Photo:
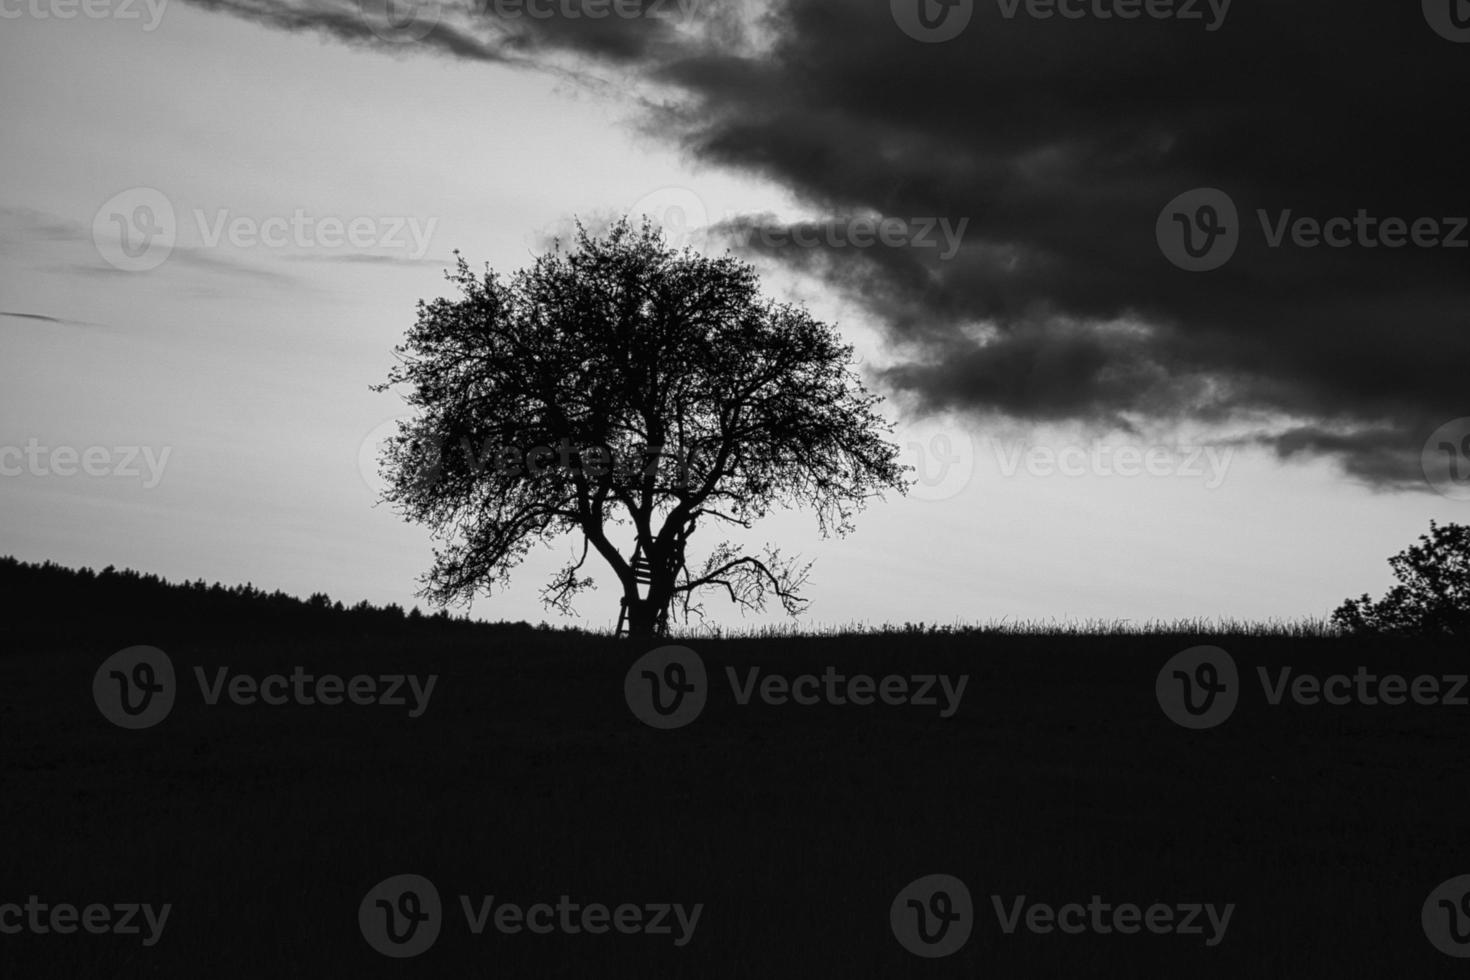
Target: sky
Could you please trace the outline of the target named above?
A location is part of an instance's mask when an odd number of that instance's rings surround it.
[[[648,212],[675,242],[754,261],[770,296],[802,303],[853,342],[917,482],[909,495],[872,504],[848,537],[824,539],[800,510],[771,517],[754,538],[815,560],[803,624],[1325,616],[1344,598],[1390,585],[1386,560],[1437,521],[1465,521],[1470,502],[1470,291],[1465,148],[1454,107],[1470,47],[1443,7],[1340,2],[1174,4],[905,0],[778,0],[764,4],[621,0],[593,19],[584,0],[411,5],[400,0],[0,0],[0,554],[410,606],[432,556],[429,532],[376,505],[375,449],[405,407],[378,392],[419,300],[452,293],[443,276],[455,252],[505,274],[527,265],[573,223]],[[541,608],[537,592],[575,548],[565,539],[531,553],[509,590],[476,601],[473,616],[610,627],[618,610],[611,576],[566,619]],[[731,627],[783,620],[779,610],[745,617],[711,596],[710,622]]]

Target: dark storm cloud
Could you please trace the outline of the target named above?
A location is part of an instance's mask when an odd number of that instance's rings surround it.
[[[1470,357],[1470,252],[1466,248],[1272,247],[1256,212],[1265,209],[1272,232],[1284,208],[1295,217],[1461,218],[1470,212],[1463,175],[1470,160],[1444,95],[1470,79],[1470,49],[1431,32],[1417,4],[1235,2],[1218,31],[1179,21],[1006,20],[997,4],[977,3],[970,26],[954,41],[923,45],[895,28],[888,3],[842,5],[798,0],[789,4],[774,48],[757,64],[708,55],[661,69],[700,98],[697,106],[668,115],[702,158],[774,179],[841,223],[850,214],[969,217],[965,249],[950,262],[915,247],[768,247],[737,221],[728,225],[736,240],[823,278],[879,315],[903,361],[882,376],[928,408],[1125,425],[1126,419],[1283,420],[1254,430],[1284,456],[1321,453],[1341,458],[1352,474],[1375,483],[1417,485],[1422,441],[1441,422],[1470,413],[1464,376]],[[1214,272],[1185,272],[1164,259],[1154,225],[1167,201],[1194,187],[1219,187],[1239,207],[1241,242],[1233,258]]]
[[[1470,77],[1470,44],[1455,44],[1431,30],[1419,3],[1319,0],[1190,3],[1200,19],[1100,19],[1118,0],[1067,0],[1085,17],[1036,19],[1006,0],[976,0],[970,24],[952,41],[922,44],[899,28],[889,0],[781,0],[748,36],[732,18],[699,32],[671,33],[663,24],[522,22],[513,51],[565,50],[636,68],[685,95],[652,111],[649,127],[708,162],[775,181],[837,228],[859,215],[968,220],[962,248],[950,257],[911,245],[772,245],[750,235],[759,217],[724,222],[749,248],[818,277],[873,312],[900,359],[882,378],[924,408],[1109,425],[1196,420],[1242,425],[1284,457],[1327,454],[1355,476],[1385,487],[1415,486],[1422,439],[1443,421],[1470,413],[1464,376],[1470,353],[1470,231],[1458,231],[1458,247],[1389,247],[1355,239],[1348,247],[1270,245],[1279,217],[1433,219],[1441,236],[1469,213],[1470,144],[1460,138],[1459,94]],[[1221,188],[1238,208],[1239,245],[1230,260],[1214,271],[1188,272],[1168,262],[1156,239],[1155,220],[1175,195],[1200,187]]]
[[[1424,486],[1420,445],[1430,433],[1432,426],[1418,433],[1418,443],[1406,439],[1400,428],[1368,428],[1349,433],[1331,432],[1315,427],[1292,428],[1273,439],[1277,455],[1286,460],[1298,455],[1331,454],[1341,459],[1347,472],[1366,483],[1385,489],[1416,490]]]

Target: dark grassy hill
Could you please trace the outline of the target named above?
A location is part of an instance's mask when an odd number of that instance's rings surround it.
[[[229,586],[198,581],[177,583],[127,569],[73,569],[50,562],[38,564],[0,556],[0,593],[15,613],[0,624],[0,636],[117,636],[131,628],[155,634],[192,636],[216,627],[236,634],[276,637],[289,634],[340,636],[349,634],[480,637],[532,630],[528,623],[483,623],[442,611],[431,615],[393,605],[379,607],[362,601],[349,608],[320,592],[305,600],[277,591],[268,593],[249,584]]]
[[[158,943],[117,935],[0,934],[0,970],[6,977],[799,976],[888,977],[1437,977],[1463,974],[1464,964],[1435,950],[1420,924],[1421,907],[1436,884],[1470,870],[1463,815],[1466,707],[1269,704],[1255,670],[1446,675],[1465,671],[1464,650],[1399,638],[1390,643],[1306,635],[1081,635],[942,633],[685,641],[708,670],[708,705],[687,727],[657,731],[636,718],[624,696],[625,674],[646,648],[603,637],[343,610],[331,606],[14,565],[0,566],[10,607],[0,668],[0,902],[172,903]],[[509,903],[704,904],[691,940],[680,948],[670,935],[470,933],[458,897]],[[993,908],[1024,895],[1028,903],[1235,904],[1224,939],[1208,947],[1205,935],[1004,933]],[[220,667],[244,674],[438,675],[423,713],[384,704],[208,704],[194,669],[212,683]],[[744,685],[749,673],[968,676],[957,711],[907,704],[738,704],[725,670]],[[414,959],[388,959],[369,946],[358,924],[359,904],[380,880],[407,872],[431,879],[443,900],[443,929],[432,947]],[[889,925],[890,904],[909,881],[936,872],[961,878],[973,896],[973,935],[953,956],[924,960],[901,947]],[[1195,643],[1218,643],[1239,667],[1239,706],[1218,727],[1188,731],[1165,716],[1154,689],[1166,660]],[[176,672],[176,701],[157,725],[132,731],[106,720],[92,694],[102,661],[134,643],[162,648]]]

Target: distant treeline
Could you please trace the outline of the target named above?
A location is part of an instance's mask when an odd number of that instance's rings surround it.
[[[115,631],[133,622],[153,630],[196,632],[199,628],[226,629],[233,633],[312,634],[454,633],[532,631],[529,623],[486,623],[442,610],[426,616],[416,607],[407,612],[397,604],[378,607],[363,601],[349,607],[321,592],[304,599],[278,591],[267,592],[248,584],[227,586],[200,581],[173,583],[155,575],[109,566],[97,572],[89,568],[72,569],[49,561],[38,565],[8,557],[0,557],[0,594],[9,614],[0,619],[0,634],[53,635]]]

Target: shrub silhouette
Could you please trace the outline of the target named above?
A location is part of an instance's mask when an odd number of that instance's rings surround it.
[[[1376,603],[1367,595],[1345,601],[1333,614],[1332,623],[1350,633],[1404,634],[1470,636],[1470,526],[1455,524],[1439,525],[1430,521],[1430,535],[1421,535],[1419,545],[1411,547],[1388,560],[1399,583]]]

